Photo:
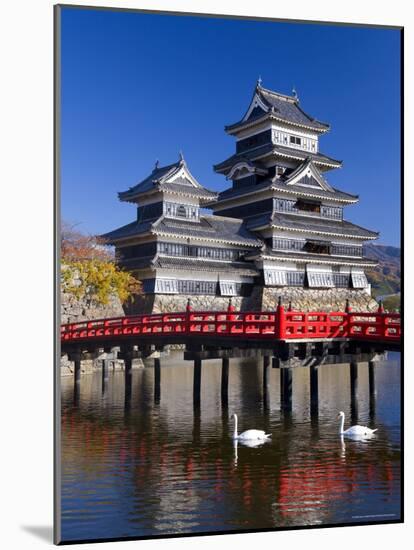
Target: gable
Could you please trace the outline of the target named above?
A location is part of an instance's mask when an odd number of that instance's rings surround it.
[[[178,169],[171,174],[164,178],[162,183],[174,183],[191,187],[199,189],[202,186],[197,182],[188,169],[185,163],[186,162],[182,162]]]
[[[325,179],[319,171],[315,166],[312,161],[308,160],[296,169],[285,182],[288,185],[296,185],[305,187],[309,187],[315,189],[320,189],[327,191],[334,192],[332,188]]]
[[[263,101],[257,93],[256,92],[244,117],[243,118],[243,122],[251,118],[256,118],[261,115],[269,111],[269,108]]]

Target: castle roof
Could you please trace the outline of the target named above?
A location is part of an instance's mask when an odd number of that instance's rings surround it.
[[[312,160],[314,164],[327,169],[334,168],[338,168],[342,166],[342,161],[336,160],[318,152],[314,153],[280,145],[269,143],[241,153],[235,153],[220,163],[214,165],[214,171],[227,175],[236,163],[244,161],[253,161],[265,159],[272,157],[277,158],[277,157],[303,161],[307,160],[308,158]]]
[[[307,197],[319,200],[327,199],[342,203],[354,203],[358,202],[358,196],[347,193],[332,187],[326,180],[316,167],[312,159],[309,156],[305,161],[300,164],[296,169],[284,176],[265,180],[259,183],[254,183],[237,187],[232,187],[224,191],[219,193],[216,203],[220,203],[245,196],[260,193],[261,191],[272,190],[281,192],[282,195],[292,195],[292,198],[299,197]],[[214,208],[214,204],[210,205]]]
[[[100,236],[108,244],[115,244],[122,240],[142,236],[146,234],[150,234],[158,236],[182,237],[194,240],[203,240],[215,242],[224,242],[230,244],[258,247],[262,246],[262,241],[248,230],[241,219],[230,218],[210,215],[211,216],[201,216],[198,222],[174,219],[163,216],[156,220],[143,222],[137,221]]]
[[[186,161],[180,155],[180,159],[175,163],[161,167],[159,167],[157,162],[151,174],[134,186],[123,192],[118,193],[119,200],[129,202],[138,202],[139,198],[150,193],[166,191],[182,195],[197,197],[201,204],[213,200],[218,194],[207,189],[200,184],[189,171]]]
[[[259,252],[253,251],[245,258],[251,260],[255,259],[280,261],[300,263],[309,263],[335,265],[349,265],[357,267],[365,267],[370,268],[374,267],[379,263],[374,260],[365,257],[361,258],[348,256],[312,254],[294,251],[288,251],[290,252],[273,250],[269,247],[267,247]]]
[[[243,118],[238,122],[234,124],[226,126],[225,130],[230,134],[236,133],[252,123],[255,123],[268,118],[281,121],[294,126],[311,129],[321,133],[329,130],[329,124],[321,122],[309,115],[300,107],[298,97],[285,95],[263,87],[258,83],[255,88],[254,93],[249,108]]]
[[[315,234],[319,234],[331,236],[339,236],[352,237],[364,240],[369,240],[378,238],[379,233],[369,230],[345,220],[335,220],[319,217],[304,215],[275,212],[273,215],[270,213],[253,216],[245,221],[246,227],[250,230],[258,230],[265,227],[272,227],[277,229],[295,231],[310,235]]]

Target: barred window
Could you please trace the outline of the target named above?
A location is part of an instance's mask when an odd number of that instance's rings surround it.
[[[349,274],[335,273],[333,273],[333,279],[335,287],[344,288],[348,288],[349,286]]]
[[[287,274],[287,282],[288,286],[303,286],[304,284],[305,274],[304,272],[296,271],[288,271]]]
[[[155,284],[155,292],[167,294],[174,294],[178,293],[178,289],[177,280],[175,279],[156,279]]]
[[[363,251],[363,250],[362,246],[355,245],[351,245],[333,244],[332,247],[332,254],[337,255],[355,256],[362,257]]]
[[[217,284],[213,281],[205,281],[183,280],[178,280],[178,290],[180,294],[197,294],[216,295],[216,288]]]
[[[194,221],[197,221],[199,217],[199,207],[192,205],[186,205],[168,202],[164,202],[164,213],[167,217],[178,218],[183,218]]]
[[[277,270],[271,269],[264,269],[264,280],[266,285],[271,286],[286,286],[287,282],[286,271]]]
[[[274,210],[281,212],[296,212],[297,210],[295,207],[295,201],[280,199],[274,199]]]
[[[279,238],[273,238],[273,249],[276,250],[292,250],[299,251],[303,249],[305,242],[306,241],[299,240]]]
[[[309,287],[313,288],[318,287],[334,287],[333,277],[333,273],[328,273],[316,272],[308,271],[307,274]]]
[[[236,287],[236,283],[231,281],[220,281],[219,285],[220,289],[220,294],[223,296],[235,296],[237,293]]]
[[[343,210],[343,209],[339,207],[323,206],[321,208],[321,216],[333,219],[342,220]]]
[[[352,284],[353,288],[364,288],[368,286],[368,282],[366,277],[364,273],[362,272],[352,272],[351,274]]]

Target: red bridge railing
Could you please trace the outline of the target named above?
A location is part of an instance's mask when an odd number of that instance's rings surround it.
[[[192,311],[189,306],[185,312],[158,314],[142,314],[130,316],[86,321],[78,323],[65,324],[61,326],[61,342],[89,340],[102,340],[118,337],[179,335],[188,335],[251,338],[287,340],[347,338],[399,343],[401,335],[400,313],[385,313],[380,305],[378,312],[372,313],[347,311],[343,312],[301,312],[286,310],[280,304],[275,312],[236,312],[230,304],[227,311]]]

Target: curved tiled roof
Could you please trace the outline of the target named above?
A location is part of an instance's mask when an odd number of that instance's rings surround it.
[[[230,218],[210,215],[212,216],[201,216],[199,222],[180,220],[164,217],[155,220],[144,222],[134,222],[100,236],[108,244],[114,244],[120,240],[142,235],[146,233],[151,233],[155,235],[168,235],[193,239],[210,240],[217,242],[224,242],[257,247],[262,246],[262,241],[248,230],[241,219]]]
[[[307,114],[299,105],[299,101],[297,97],[284,95],[257,85],[255,89],[253,97],[257,95],[265,106],[269,109],[268,113],[261,112],[264,117],[270,112],[273,116],[289,123],[297,125],[304,126],[325,132],[330,128],[329,124],[321,122]],[[262,118],[255,113],[252,113],[252,116],[246,119],[244,118],[236,123],[225,127],[226,131],[232,131],[256,118]]]
[[[150,175],[140,182],[126,191],[118,193],[118,196],[121,201],[130,201],[135,202],[138,197],[149,192],[159,190],[166,190],[188,195],[195,196],[204,202],[215,198],[218,194],[203,187],[191,174],[182,156],[178,162],[162,167],[156,166]],[[187,175],[192,181],[179,179],[176,175],[183,167]],[[178,178],[173,181],[168,181],[175,176]]]
[[[287,229],[302,231],[308,233],[317,233],[335,235],[341,235],[366,239],[374,239],[378,238],[378,233],[364,228],[345,220],[340,221],[323,218],[279,213],[275,213],[272,218],[272,226]],[[253,225],[248,223],[248,228],[253,229]]]
[[[236,163],[246,159],[253,160],[272,154],[276,156],[288,157],[304,161],[308,158],[312,160],[314,163],[327,165],[335,167],[339,167],[342,165],[342,161],[336,160],[320,153],[312,153],[308,151],[304,151],[297,149],[269,143],[259,147],[239,153],[234,154],[222,162],[217,164],[213,167],[215,171],[227,174]]]
[[[197,271],[210,271],[212,270],[225,273],[231,273],[235,271],[240,275],[251,276],[258,276],[258,271],[252,263],[224,261],[221,262],[203,258],[198,259],[166,256],[158,256],[153,263],[153,267],[169,268],[176,269],[189,269]]]

